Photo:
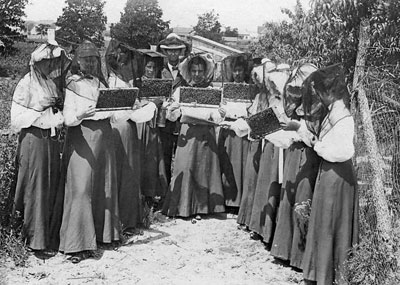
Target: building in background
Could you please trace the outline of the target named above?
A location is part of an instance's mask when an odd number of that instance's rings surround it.
[[[230,55],[243,53],[243,51],[234,48],[208,39],[197,35],[190,35],[189,38],[191,42],[192,46],[192,51],[196,53],[199,52],[206,52],[212,54],[217,64],[215,71],[214,77],[214,81],[221,81],[221,60]]]
[[[193,29],[189,27],[176,27],[172,28],[173,33],[174,33],[181,37],[182,39],[186,41],[190,41],[190,35],[194,33]]]

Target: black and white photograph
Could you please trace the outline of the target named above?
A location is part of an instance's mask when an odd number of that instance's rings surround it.
[[[400,0],[0,0],[0,284],[76,285],[80,284],[199,285],[393,285],[400,283]]]

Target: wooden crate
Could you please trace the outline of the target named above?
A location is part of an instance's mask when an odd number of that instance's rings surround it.
[[[140,89],[139,96],[142,98],[157,98],[161,97],[168,98],[171,96],[172,90],[172,80],[168,79],[143,79],[142,82]]]
[[[251,130],[250,133],[250,137],[254,139],[261,139],[267,135],[282,129],[280,122],[274,112],[272,108],[269,108],[265,110],[251,116],[246,120]]]
[[[98,102],[97,100],[96,108],[98,111],[115,110],[132,109],[139,92],[139,88],[133,87],[135,88],[100,88],[99,93]]]
[[[255,97],[258,92],[257,86],[254,84],[240,83],[228,82],[223,84],[223,98],[227,100],[227,101],[240,102],[248,102],[254,99]]]
[[[180,87],[180,101],[181,105],[191,106],[191,105],[207,107],[207,106],[214,107],[218,107],[221,102],[222,90],[218,88],[206,88],[184,87]]]

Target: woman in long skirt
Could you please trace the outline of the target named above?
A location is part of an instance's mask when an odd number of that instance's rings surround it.
[[[319,70],[311,74],[303,86],[303,102],[307,127],[315,136],[312,141],[313,148],[322,159],[315,185],[307,237],[307,242],[303,260],[303,273],[306,280],[313,281],[319,284],[342,284],[341,271],[345,261],[348,257],[351,249],[358,241],[358,196],[356,184],[356,178],[351,158],[354,154],[353,138],[354,134],[354,121],[349,110],[349,104],[350,98],[345,81],[343,69],[338,65],[333,65]]]
[[[301,216],[307,214],[299,211],[302,208],[307,211],[311,202],[315,182],[318,170],[320,159],[311,147],[310,140],[310,134],[307,130],[304,120],[299,121],[303,116],[301,105],[302,102],[301,89],[302,84],[309,75],[317,69],[314,65],[306,63],[294,69],[291,74],[283,93],[284,110],[287,116],[292,120],[288,122],[286,130],[290,130],[290,125],[294,126],[294,141],[285,152],[285,162],[284,166],[280,204],[278,213],[276,229],[271,249],[271,255],[283,260],[290,260],[290,265],[300,269],[306,242],[306,228],[305,217]]]
[[[254,202],[255,193],[257,185],[257,181],[260,169],[260,161],[262,153],[262,140],[251,140],[249,143],[249,148],[247,156],[243,186],[243,191],[237,219],[238,228],[248,230],[251,220],[252,211]],[[259,85],[261,92],[257,94],[252,105],[247,112],[249,116],[262,111],[268,107],[268,99],[267,92],[264,85],[262,84],[265,67],[263,64],[254,68],[252,72],[253,80],[255,82]],[[231,129],[235,124],[239,124],[241,120],[238,120],[231,125]],[[266,65],[270,65],[268,61]]]
[[[23,217],[23,233],[29,249],[36,250],[58,249],[58,233],[51,233],[51,220],[53,219],[55,203],[59,180],[60,162],[60,144],[58,138],[59,132],[56,128],[62,125],[64,118],[61,112],[62,106],[55,104],[62,97],[63,87],[59,82],[65,82],[65,74],[70,62],[65,53],[56,43],[46,43],[37,48],[31,55],[30,69],[18,83],[14,92],[11,110],[11,126],[19,133],[17,154],[18,168],[18,173],[13,212],[20,212]]]
[[[161,107],[165,98],[161,98],[159,94],[151,94],[151,97],[147,98],[141,98],[141,100],[153,102],[157,105],[156,115],[149,121],[143,124],[143,130],[141,135],[142,151],[142,166],[141,185],[142,193],[146,198],[150,206],[157,207],[157,201],[161,201],[164,199],[168,186],[164,158],[164,153],[160,136],[159,122]],[[140,60],[143,64],[143,70],[142,81],[154,79],[161,77],[161,70],[163,66],[163,55],[154,51],[141,49],[139,53],[143,56]]]
[[[232,208],[233,213],[237,213],[242,197],[247,157],[249,146],[249,142],[247,137],[240,137],[236,135],[234,131],[224,128],[219,131],[218,143],[219,153],[225,201],[225,205]],[[247,54],[241,54],[226,57],[222,63],[224,67],[225,75],[226,79],[235,83],[248,83],[250,79],[251,64]],[[242,116],[247,117],[246,103],[232,102],[227,102],[224,106],[227,112],[225,116],[225,121],[234,121]]]
[[[95,46],[90,42],[86,41],[80,45],[76,51],[72,66],[72,75],[68,80],[64,108],[65,123],[68,127],[63,157],[63,172],[65,184],[64,210],[60,233],[60,251],[73,255],[71,261],[75,263],[79,262],[83,257],[80,253],[97,249],[97,242],[108,243],[119,240],[119,230],[118,191],[115,152],[114,143],[110,121],[111,113],[107,112],[99,112],[95,110],[100,87],[108,86],[101,73],[100,56]]]
[[[131,233],[142,223],[143,217],[142,191],[141,186],[142,171],[144,152],[141,136],[145,122],[152,119],[155,113],[155,105],[152,103],[142,109],[138,104],[135,110],[126,110],[113,112],[113,118],[111,122],[113,133],[117,162],[117,170],[119,201],[119,215],[123,232],[127,233]],[[106,64],[108,68],[108,83],[111,88],[129,88],[133,87],[137,76],[135,72],[136,51],[121,43],[115,40],[111,40],[107,49],[106,56]]]
[[[281,184],[279,182],[279,155],[283,155],[277,147],[267,140],[262,142],[262,152],[260,160],[260,170],[257,179],[256,188],[254,194],[254,201],[251,210],[251,214],[249,224],[249,229],[252,231],[250,237],[254,239],[262,238],[264,243],[270,243],[273,237],[275,226],[276,214],[279,204],[279,200],[281,188]]]
[[[263,142],[263,149],[260,162],[260,170],[257,182],[249,227],[251,231],[250,237],[254,239],[262,239],[264,243],[269,244],[271,243],[274,233],[281,189],[283,161],[283,150],[280,145],[276,146],[272,142],[275,137],[280,137],[282,132],[275,132],[264,137]],[[268,91],[268,106],[274,110],[282,105],[282,93],[283,87],[288,78],[289,72],[289,65],[277,65],[276,67],[264,72],[264,82],[265,86]],[[269,122],[265,122],[267,125]]]
[[[170,111],[182,113],[181,123],[182,123],[179,134],[172,178],[169,190],[167,193],[163,208],[163,213],[169,216],[174,216],[187,217],[196,215],[197,220],[201,218],[200,214],[206,214],[224,212],[225,210],[220,168],[219,162],[215,128],[213,124],[201,124],[201,121],[206,121],[211,115],[214,119],[214,123],[221,119],[217,109],[213,114],[208,108],[188,110],[180,109],[172,110],[172,106]],[[209,54],[201,54],[188,58],[182,65],[183,77],[187,76],[187,80],[192,87],[208,87],[213,77],[214,62]],[[171,121],[178,116],[176,114],[169,116]],[[195,123],[186,123],[185,118],[190,118],[190,122],[197,122]],[[196,115],[204,120],[197,120]]]

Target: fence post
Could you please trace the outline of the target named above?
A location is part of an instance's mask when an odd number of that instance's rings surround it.
[[[370,44],[369,32],[370,30],[370,25],[369,20],[365,19],[361,21],[360,28],[359,43],[353,82],[353,89],[355,92],[362,124],[362,131],[367,155],[371,172],[371,187],[368,187],[369,194],[372,198],[373,205],[375,212],[377,221],[376,228],[377,226],[378,235],[385,241],[390,241],[391,225],[391,220],[384,188],[383,179],[383,170],[378,149],[375,133],[373,129],[372,120],[365,89],[363,83],[363,79],[365,76],[365,65],[367,53],[367,50]]]

